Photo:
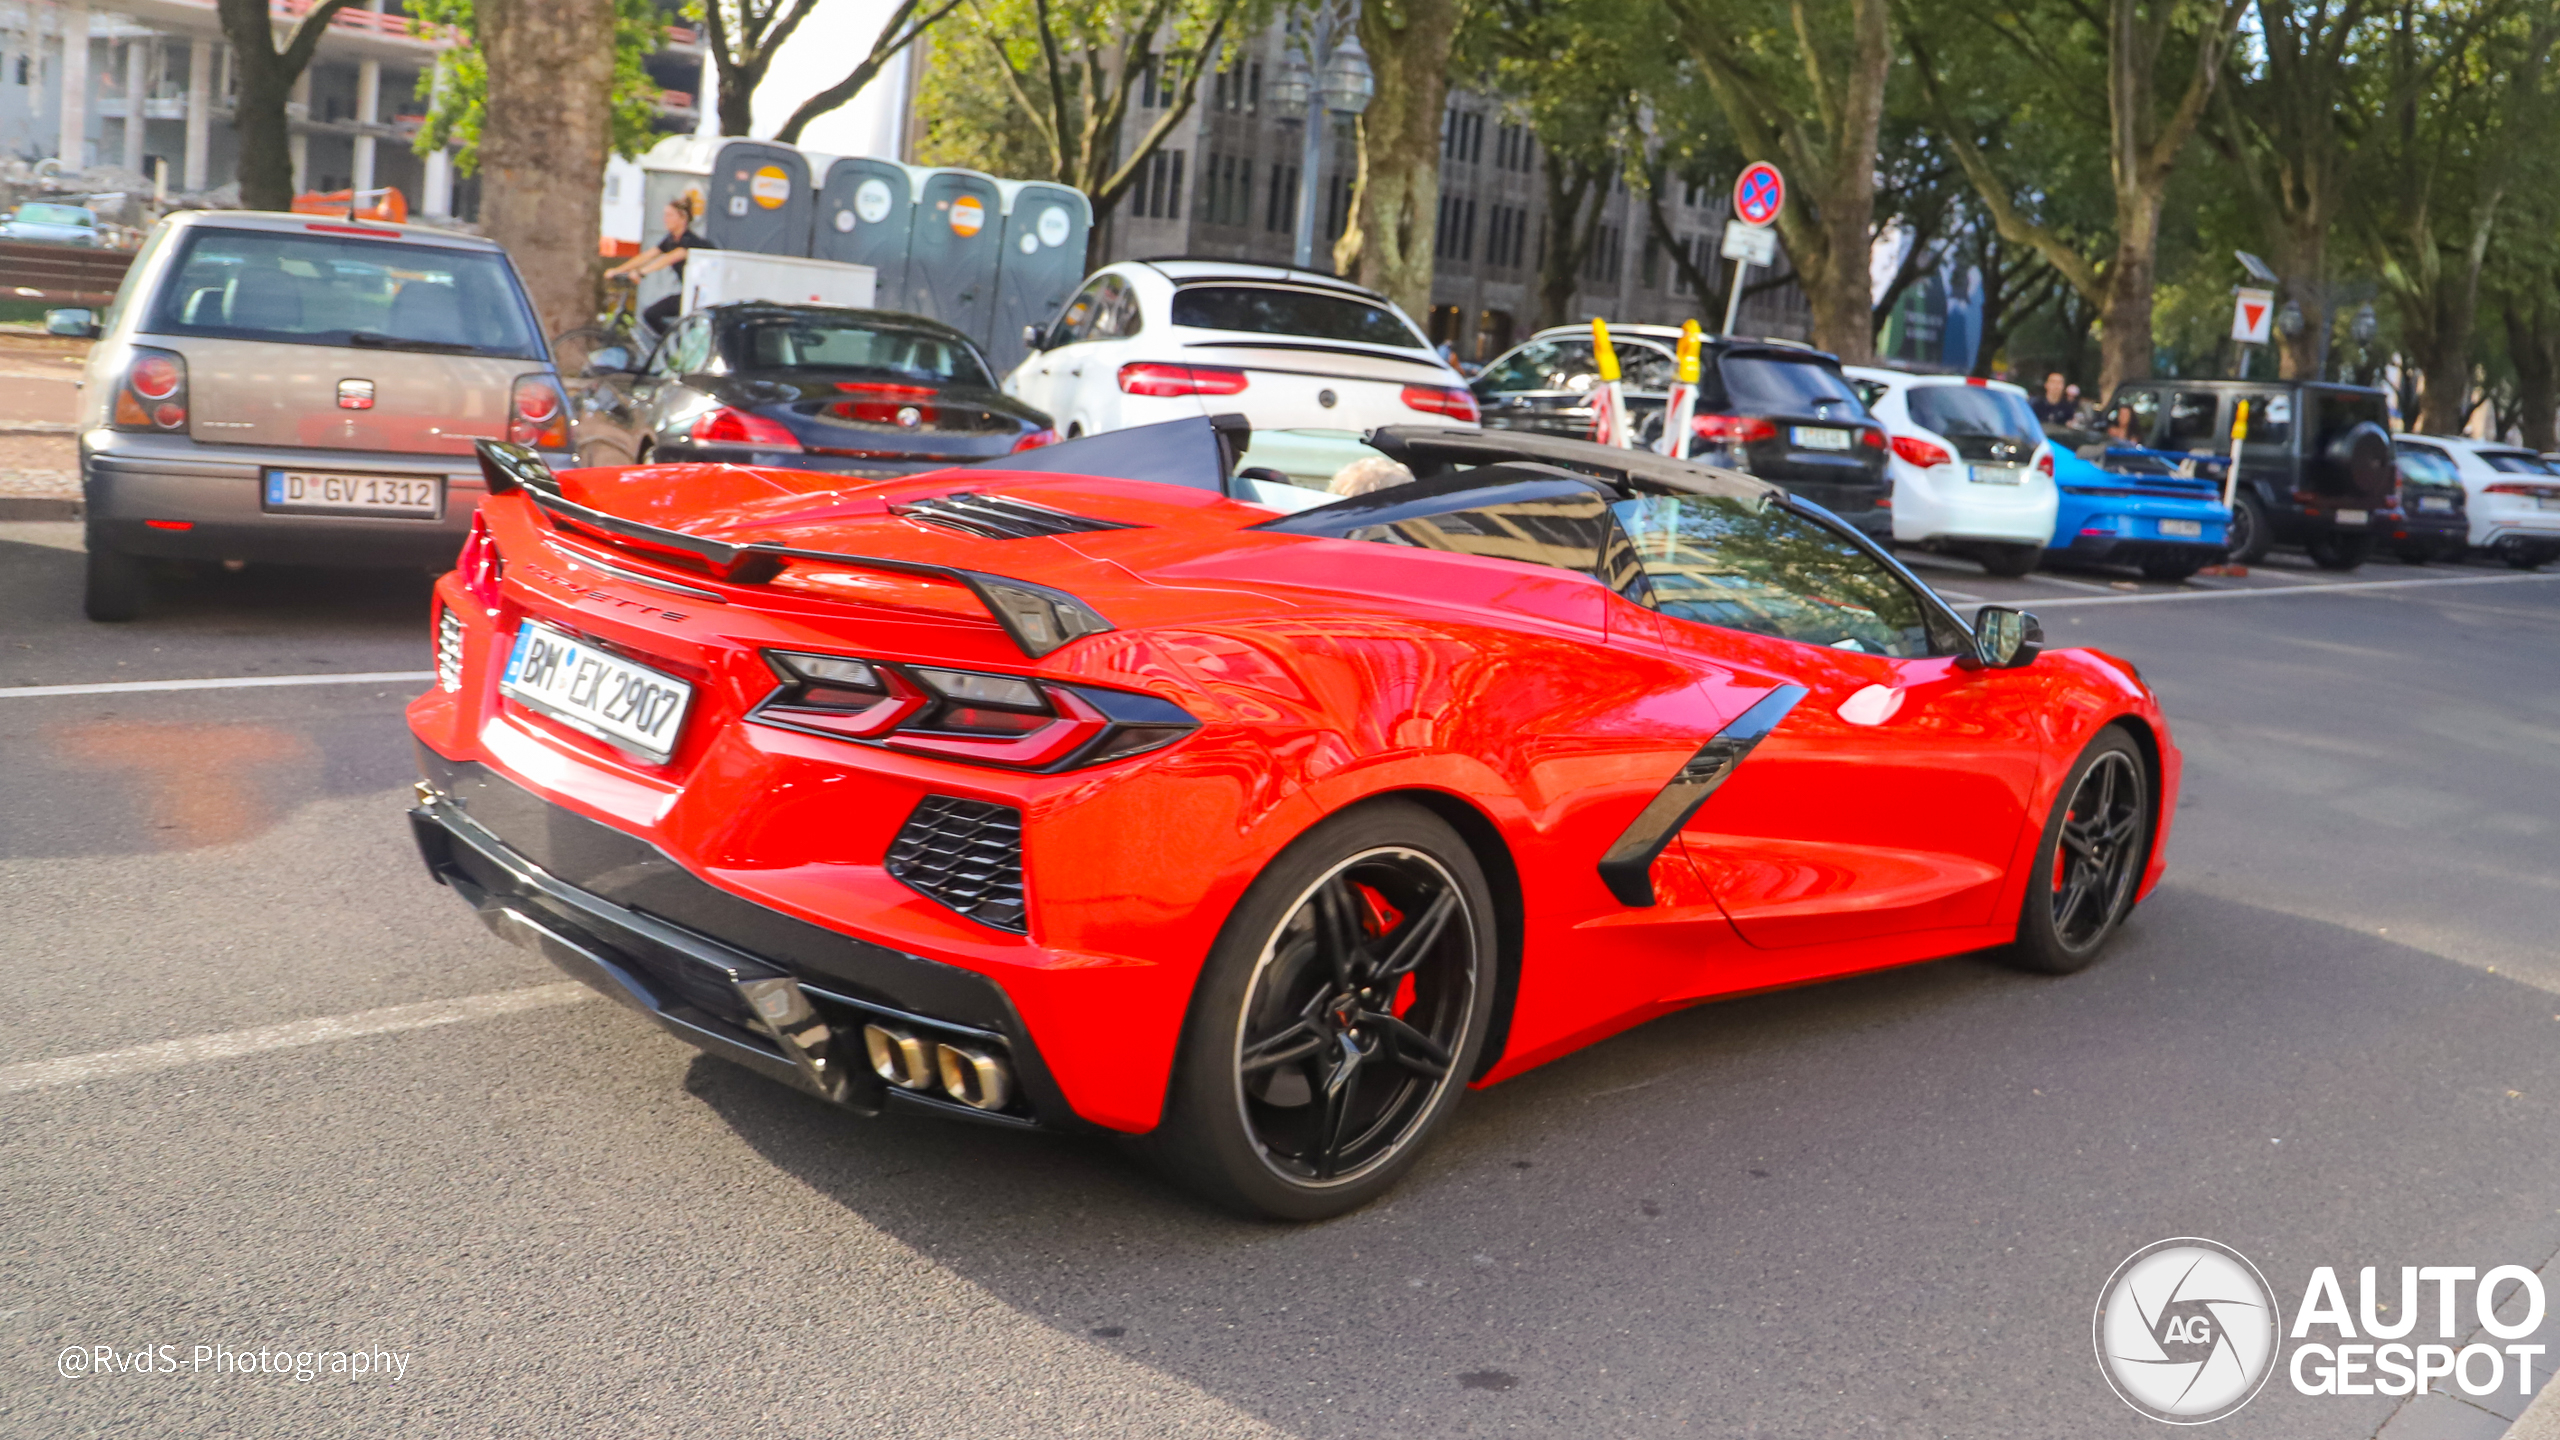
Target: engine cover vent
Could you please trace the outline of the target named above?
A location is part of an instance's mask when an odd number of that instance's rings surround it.
[[[943,526],[988,539],[1014,539],[1142,527],[1063,512],[1002,496],[988,496],[972,492],[954,493],[891,506],[892,512],[907,518]]]

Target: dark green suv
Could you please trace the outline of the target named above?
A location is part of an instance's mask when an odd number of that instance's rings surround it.
[[[2233,561],[2252,562],[2277,545],[2304,550],[2323,569],[2353,570],[2369,556],[2379,528],[2395,513],[2396,472],[2385,391],[2376,388],[2304,381],[2150,379],[2121,384],[2106,411],[2109,424],[2125,423],[2125,439],[2158,451],[2194,459],[2200,472],[2218,475],[2229,456],[2237,402],[2249,401],[2249,420],[2242,448],[2228,546]]]

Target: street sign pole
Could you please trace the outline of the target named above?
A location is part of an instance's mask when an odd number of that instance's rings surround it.
[[[1785,189],[1782,175],[1773,165],[1762,162],[1751,164],[1737,178],[1734,194],[1734,218],[1727,222],[1720,254],[1734,262],[1734,275],[1721,334],[1732,335],[1738,322],[1738,313],[1749,270],[1754,266],[1769,267],[1775,262],[1776,238],[1771,228],[1783,205]]]

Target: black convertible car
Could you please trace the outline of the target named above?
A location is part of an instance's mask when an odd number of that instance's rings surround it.
[[[729,461],[875,477],[896,475],[996,457],[1055,440],[1048,416],[1000,393],[984,357],[963,333],[923,317],[879,311],[747,302],[710,307],[681,317],[638,369],[629,353],[611,348],[594,353],[574,396],[575,448],[584,465],[613,465],[659,461]]]

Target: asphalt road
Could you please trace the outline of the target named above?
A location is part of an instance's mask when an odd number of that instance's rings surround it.
[[[1389,1201],[1334,1223],[1294,1229],[1236,1222],[1168,1192],[1105,1145],[896,1118],[864,1123],[692,1052],[487,935],[416,864],[401,819],[410,773],[397,683],[35,696],[11,688],[174,678],[425,670],[423,580],[254,570],[192,581],[160,615],[117,629],[78,620],[73,528],[0,525],[0,1065],[0,1435],[1039,1436],[2110,1436],[2160,1433],[2111,1395],[2090,1355],[2090,1307],[2119,1259],[2162,1236],[2209,1235],[2248,1254],[2291,1314],[2311,1266],[2443,1265],[2547,1264],[2560,1241],[2560,577],[2375,564],[2351,587],[2295,567],[2173,592],[2097,574],[2001,583],[1954,564],[1929,571],[1952,593],[2037,607],[2053,644],[2094,644],[2136,660],[2165,697],[2190,768],[2167,881],[2100,965],[2071,979],[2028,978],[1974,956],[1684,1012],[1470,1098],[1445,1142]],[[2215,1434],[2252,1437],[2491,1436],[2523,1402],[2300,1397],[2278,1380]],[[198,1347],[399,1353],[400,1374],[317,1378],[186,1370]],[[138,1046],[385,1010],[313,1044],[116,1058]],[[168,1346],[179,1373],[57,1374],[62,1348]]]

